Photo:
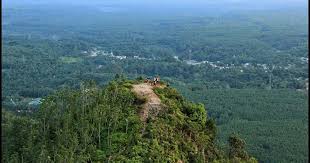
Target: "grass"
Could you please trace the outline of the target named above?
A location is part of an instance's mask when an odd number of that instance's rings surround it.
[[[67,64],[80,62],[84,59],[77,57],[60,57],[60,61],[63,63],[67,63]]]

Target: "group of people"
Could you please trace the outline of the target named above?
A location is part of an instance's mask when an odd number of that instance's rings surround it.
[[[149,78],[148,77],[145,81],[145,83],[150,83],[155,86],[156,86],[157,83],[160,82],[160,78],[161,77],[158,76],[154,77],[153,81]]]

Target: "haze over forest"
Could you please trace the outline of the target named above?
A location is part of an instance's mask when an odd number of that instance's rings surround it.
[[[308,122],[308,0],[264,0],[258,1],[238,0],[64,0],[2,0],[2,108],[2,129],[4,162],[25,160],[31,162],[50,160],[64,162],[81,160],[86,161],[122,161],[127,160],[144,162],[150,158],[157,161],[165,159],[175,162],[181,160],[185,162],[206,161],[284,162],[305,162],[309,161],[308,138],[309,133]],[[144,80],[159,75],[162,82],[158,87],[144,84]],[[152,100],[156,102],[154,115],[150,113],[149,119],[140,116],[147,114],[146,104],[153,105]],[[139,88],[150,94],[140,98]]]

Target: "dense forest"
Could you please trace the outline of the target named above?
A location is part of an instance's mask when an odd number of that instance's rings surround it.
[[[135,160],[146,158],[150,151],[145,151],[142,158],[135,158],[138,154],[123,152],[121,147],[129,141],[136,140],[125,147],[139,151],[142,142],[153,150],[166,154],[166,146],[157,142],[166,138],[158,137],[154,140],[141,138],[137,135],[131,138],[127,137],[128,133],[138,129],[139,125],[131,111],[136,111],[135,98],[121,85],[124,101],[120,101],[114,106],[103,99],[108,87],[112,89],[109,83],[119,73],[130,79],[135,79],[140,76],[144,78],[158,75],[171,86],[177,88],[184,97],[196,103],[203,103],[207,113],[207,119],[214,119],[218,131],[211,144],[215,147],[206,146],[205,149],[214,149],[212,159],[228,159],[229,144],[227,141],[233,132],[248,143],[240,145],[247,149],[248,153],[261,162],[307,162],[309,157],[308,142],[308,47],[308,14],[306,8],[252,9],[230,8],[226,6],[219,9],[211,6],[170,8],[166,6],[126,6],[109,4],[96,6],[86,5],[81,6],[61,5],[34,5],[28,4],[3,7],[2,38],[2,106],[5,110],[2,114],[4,130],[8,131],[5,139],[5,161],[22,160],[46,159],[47,154],[52,154],[51,160],[62,160],[62,156],[72,154],[72,160],[80,159],[89,160],[105,160],[109,156],[116,160],[129,159]],[[120,109],[114,114],[120,117],[132,117],[131,125],[137,128],[124,133],[124,123],[114,125],[115,135],[108,138],[101,135],[102,139],[96,137],[99,120],[95,122],[90,121],[90,115],[102,111],[113,112],[106,107]],[[84,117],[73,117],[83,112],[79,98],[84,95],[81,91],[81,83],[91,79],[97,83],[96,90],[91,96],[92,101],[86,100],[85,106],[93,113],[83,113]],[[166,156],[171,159],[191,158],[186,154],[187,149],[173,147],[175,156]],[[169,124],[173,128],[175,124],[168,123],[165,116],[161,122],[152,122],[153,127]],[[68,142],[61,139],[68,134],[74,138]],[[45,118],[52,127],[46,130]],[[95,142],[94,146],[82,146],[90,142]],[[176,104],[182,113],[183,104]],[[183,142],[183,138],[176,138],[176,143]],[[155,136],[163,136],[158,131],[154,131]],[[77,158],[73,151],[81,154],[81,158]],[[85,122],[83,127],[79,129],[80,122]],[[194,158],[201,159],[199,152]],[[90,133],[79,135],[84,130]],[[128,105],[128,111],[121,108]],[[17,127],[23,129],[16,133]],[[198,126],[193,132],[200,131]],[[210,138],[210,132],[204,135]],[[188,147],[194,147],[189,141]],[[63,97],[63,102],[56,101]],[[157,91],[158,94],[168,92]]]
[[[246,140],[248,146],[249,152],[259,158],[263,162],[307,162],[309,150],[308,147],[309,144],[308,139],[308,96],[303,92],[298,92],[290,90],[269,90],[271,91],[252,89],[247,89],[243,90],[239,89],[220,90],[216,89],[210,89],[206,90],[200,89],[193,90],[189,88],[180,90],[188,99],[201,102],[205,104],[208,111],[208,115],[215,119],[219,132],[218,136],[220,145],[226,146],[225,143],[231,132],[239,133]]]
[[[155,92],[160,96],[165,106],[161,111],[157,117],[150,117],[146,123],[145,130],[142,132],[143,125],[139,118],[138,114],[140,107],[144,102],[144,99],[137,98],[131,90],[132,84],[140,81],[127,81],[122,79],[118,79],[110,83],[103,88],[99,88],[91,82],[82,84],[79,90],[70,90],[66,89],[51,95],[46,98],[38,111],[32,117],[16,116],[6,111],[2,111],[3,116],[2,125],[2,139],[3,143],[2,150],[3,153],[2,162],[244,162],[252,163],[257,162],[255,158],[250,157],[245,150],[245,142],[236,135],[231,135],[228,140],[229,145],[229,152],[226,154],[215,146],[214,142],[216,134],[216,127],[214,121],[207,117],[205,107],[201,104],[195,104],[184,99],[175,89],[169,88],[156,88]]]

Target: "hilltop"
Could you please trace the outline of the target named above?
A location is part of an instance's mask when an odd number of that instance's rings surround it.
[[[132,80],[118,79],[111,82],[102,89],[91,82],[82,84],[79,90],[63,90],[49,96],[44,101],[34,117],[20,117],[4,111],[2,124],[3,130],[3,161],[8,162],[12,161],[37,162],[43,161],[56,162],[149,162],[176,162],[180,163],[187,162],[257,162],[254,158],[250,157],[245,150],[245,142],[233,134],[229,140],[230,148],[228,154],[215,145],[216,127],[214,121],[208,118],[204,105],[190,102],[180,95],[176,89],[162,85],[155,87],[147,84],[140,80]]]
[[[142,122],[146,122],[146,121],[150,116],[151,112],[155,114],[153,115],[156,116],[161,109],[162,105],[160,98],[155,94],[153,90],[155,87],[148,83],[139,83],[133,85],[133,91],[137,97],[138,98],[145,98],[146,101],[145,102],[142,106],[142,108],[139,114]]]

